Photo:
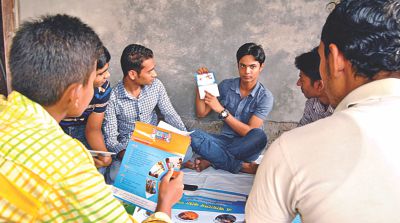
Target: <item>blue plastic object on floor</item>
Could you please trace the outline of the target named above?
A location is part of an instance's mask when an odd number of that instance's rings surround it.
[[[296,215],[295,219],[291,222],[293,223],[301,223],[301,220],[300,215]]]

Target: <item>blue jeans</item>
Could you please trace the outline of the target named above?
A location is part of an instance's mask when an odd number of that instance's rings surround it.
[[[248,134],[243,137],[237,137],[231,138],[223,135],[211,134],[205,132],[201,130],[194,131],[191,135],[191,144],[193,151],[205,159],[211,162],[212,166],[217,169],[222,169],[233,173],[237,173],[241,170],[243,162],[250,162],[256,160],[266,145],[267,141],[267,137],[263,130],[259,129],[252,129]]]
[[[88,149],[90,150],[91,149],[89,145],[85,136],[85,125],[75,125],[77,126],[62,127],[62,128],[65,133],[78,140]],[[101,167],[97,170],[103,175],[104,175],[106,171],[106,167]]]

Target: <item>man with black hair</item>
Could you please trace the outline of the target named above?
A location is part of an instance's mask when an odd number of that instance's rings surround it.
[[[196,91],[196,112],[198,117],[205,117],[212,111],[218,113],[220,118],[224,123],[221,134],[210,134],[200,130],[194,131],[191,135],[192,140],[191,145],[194,152],[201,156],[201,158],[196,159],[190,167],[200,172],[211,165],[216,168],[236,173],[240,171],[253,174],[256,172],[258,165],[254,162],[259,156],[261,152],[265,147],[267,142],[267,137],[263,130],[263,124],[273,105],[273,97],[271,92],[258,81],[260,74],[264,67],[265,55],[264,51],[261,46],[254,43],[246,43],[238,49],[236,56],[239,74],[239,78],[226,79],[218,85],[220,97],[218,98],[207,92],[204,99],[200,99],[198,91]],[[200,68],[197,73],[208,73],[208,68]]]
[[[80,117],[68,117],[63,119],[60,123],[60,125],[64,131],[66,133],[72,137],[77,139],[85,145],[85,147],[91,150],[102,151],[106,152],[108,151],[105,145],[102,130],[102,126],[104,115],[111,93],[111,88],[108,79],[110,76],[108,69],[111,56],[107,48],[103,46],[100,50],[100,55],[97,60],[96,71],[96,77],[94,81],[94,95],[88,106]],[[92,157],[100,173],[104,174],[107,166],[111,165],[111,156],[101,155],[103,156]]]
[[[105,119],[103,125],[105,140],[108,149],[113,152],[117,153],[117,157],[108,168],[106,175],[106,182],[112,185],[118,172],[127,145],[135,128],[135,122],[139,121],[155,125],[158,123],[158,117],[156,113],[156,108],[158,108],[165,121],[171,125],[181,130],[187,131],[180,117],[173,107],[164,86],[160,80],[156,78],[157,74],[155,70],[156,65],[153,52],[152,50],[144,46],[137,44],[129,44],[124,50],[121,56],[121,67],[124,75],[123,80],[114,87],[111,94],[110,102],[106,110]],[[187,154],[188,157],[192,155],[189,147]]]
[[[322,29],[321,41],[318,50],[320,57],[320,71],[330,103],[335,109],[333,115],[310,124],[285,133],[269,147],[259,167],[246,207],[246,222],[290,222],[298,212],[305,222],[398,222],[399,218],[396,210],[400,205],[400,174],[398,128],[400,124],[400,3],[396,0],[343,0],[334,7]]]
[[[326,117],[330,116],[333,112],[333,108],[329,104],[329,100],[325,91],[324,90],[324,84],[321,78],[319,70],[319,63],[320,61],[318,53],[318,48],[315,48],[309,52],[301,54],[295,58],[295,65],[300,71],[299,78],[296,85],[301,87],[302,92],[307,99],[305,106],[303,115],[301,119],[298,124],[298,126],[302,126]]]
[[[96,170],[93,159],[83,144],[64,133],[58,123],[65,117],[79,117],[87,107],[93,96],[93,84],[96,77],[96,64],[100,47],[102,43],[97,35],[92,29],[77,18],[65,15],[43,16],[40,20],[22,23],[13,40],[10,52],[10,67],[13,90],[6,100],[0,98],[0,222],[136,222],[127,214],[122,205],[113,195],[109,187],[105,184],[103,176]],[[171,222],[170,216],[171,208],[183,195],[182,173],[172,180],[172,169],[163,179],[160,185],[157,212],[145,222]]]

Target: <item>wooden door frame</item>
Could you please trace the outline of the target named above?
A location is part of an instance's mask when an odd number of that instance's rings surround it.
[[[1,9],[3,33],[2,34],[4,46],[4,64],[3,64],[6,74],[6,92],[7,94],[11,92],[11,77],[9,69],[8,58],[9,52],[11,45],[12,39],[14,35],[18,22],[18,0],[1,0]]]

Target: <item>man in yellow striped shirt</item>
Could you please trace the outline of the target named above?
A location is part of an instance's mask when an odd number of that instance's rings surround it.
[[[13,39],[10,55],[10,66],[13,92],[5,99],[0,100],[0,222],[129,222],[134,221],[125,211],[122,205],[114,197],[95,167],[91,156],[82,144],[64,133],[57,123],[66,116],[74,117],[80,115],[89,103],[93,95],[93,83],[96,73],[96,61],[98,50],[103,44],[93,30],[77,18],[64,15],[43,17],[39,20],[23,23]],[[171,170],[161,182],[159,201],[156,212],[145,222],[172,222],[169,217],[172,205],[180,199],[183,190],[182,173],[175,179],[171,180],[172,172]]]

